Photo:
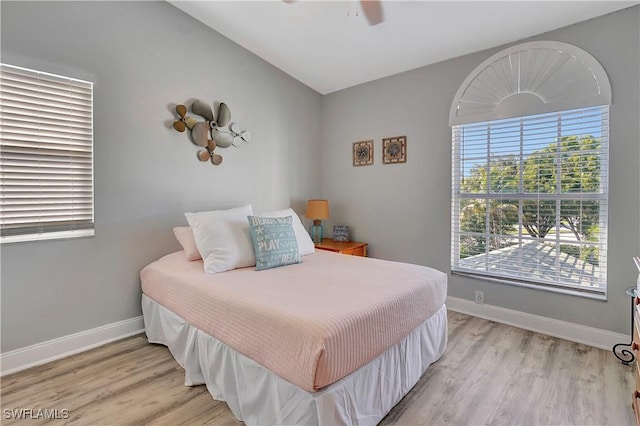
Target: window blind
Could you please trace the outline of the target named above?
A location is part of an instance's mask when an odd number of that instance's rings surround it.
[[[453,153],[452,212],[452,270],[509,282],[568,288],[572,290],[596,293],[606,293],[608,168],[608,106],[602,106],[454,126],[452,130]]]
[[[0,242],[8,242],[93,235],[94,219],[93,196],[93,83],[7,65],[0,65]]]

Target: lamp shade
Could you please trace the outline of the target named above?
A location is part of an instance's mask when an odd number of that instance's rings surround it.
[[[312,199],[307,201],[306,218],[313,219],[326,219],[330,217],[329,212],[328,202],[329,201],[325,200]]]

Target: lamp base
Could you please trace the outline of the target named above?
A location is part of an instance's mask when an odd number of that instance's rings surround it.
[[[322,242],[323,236],[323,229],[321,224],[321,220],[317,219],[313,221],[313,224],[310,229],[310,234],[314,244],[318,244]]]

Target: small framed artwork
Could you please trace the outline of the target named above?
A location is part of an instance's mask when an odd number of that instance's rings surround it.
[[[339,242],[342,241],[350,241],[349,236],[349,227],[345,225],[334,225],[333,228],[333,241]]]
[[[400,136],[396,137],[385,138],[382,140],[383,160],[383,164],[387,164],[406,163],[406,144],[407,140],[406,136]]]
[[[358,166],[373,165],[373,140],[369,140],[367,141],[362,141],[353,143],[353,166]]]

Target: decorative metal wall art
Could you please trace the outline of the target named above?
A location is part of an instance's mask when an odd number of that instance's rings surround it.
[[[353,166],[373,165],[373,140],[367,140],[369,141],[364,141],[353,143]]]
[[[225,103],[220,103],[215,115],[211,107],[203,101],[197,100],[191,104],[191,112],[204,118],[205,121],[199,121],[192,117],[187,116],[188,108],[184,105],[176,105],[176,111],[178,118],[173,124],[173,128],[179,132],[183,132],[187,129],[189,129],[192,142],[198,146],[205,148],[197,152],[197,158],[203,162],[211,160],[212,164],[217,165],[222,164],[222,155],[213,152],[217,148],[239,147],[242,143],[251,141],[251,132],[242,130],[237,123],[230,123],[231,117],[231,111]],[[228,125],[227,129],[224,128]]]
[[[387,164],[406,163],[406,136],[398,136],[396,137],[385,138],[382,140],[383,164]]]

